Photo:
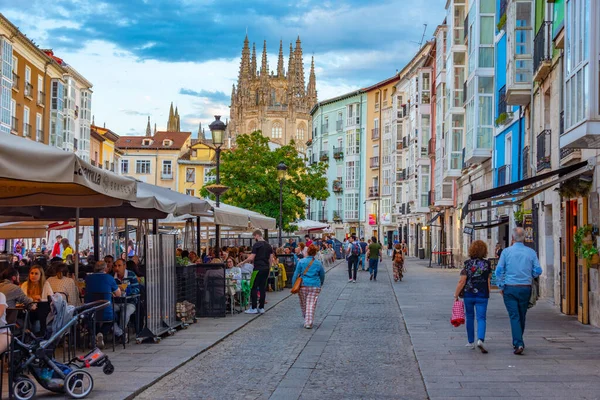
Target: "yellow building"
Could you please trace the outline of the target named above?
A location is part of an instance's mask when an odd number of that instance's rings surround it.
[[[206,184],[215,181],[215,175],[209,176],[209,172],[215,168],[216,155],[215,148],[211,145],[209,141],[201,140],[192,140],[190,148],[178,159],[178,191],[193,196],[198,196],[202,187]]]
[[[119,170],[121,174],[133,177],[138,180],[173,190],[179,191],[178,168],[178,159],[189,149],[191,142],[191,132],[156,132],[152,136],[121,136],[115,143],[115,149],[121,153]]]
[[[119,140],[120,136],[106,127],[99,127],[92,124],[91,132],[90,159],[93,165],[109,170],[113,172],[120,173],[119,164],[121,153],[116,146],[116,142]]]
[[[368,216],[365,231],[365,235],[379,237],[383,234],[382,230],[387,231],[386,227],[392,227],[392,190],[394,181],[392,156],[394,143],[392,131],[392,124],[393,96],[395,92],[395,86],[399,80],[399,76],[395,75],[368,88],[362,89],[367,93],[366,158],[367,162],[365,179],[367,188],[366,208]]]

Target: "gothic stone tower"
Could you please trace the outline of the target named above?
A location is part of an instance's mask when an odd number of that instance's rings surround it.
[[[306,141],[310,138],[310,133],[312,129],[310,110],[317,102],[316,79],[314,68],[314,58],[312,59],[308,85],[305,86],[305,77],[301,41],[298,36],[295,48],[290,44],[287,75],[284,66],[283,44],[280,40],[279,52],[276,72],[269,70],[266,42],[264,41],[260,70],[257,69],[256,45],[252,45],[252,55],[250,51],[248,37],[246,36],[243,47],[237,86],[233,85],[231,97],[229,132],[233,137],[259,130],[272,141],[281,144],[288,144],[293,138],[299,150],[304,151]]]

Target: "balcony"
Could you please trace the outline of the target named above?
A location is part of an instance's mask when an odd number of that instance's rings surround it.
[[[20,78],[14,71],[12,74],[12,89],[16,91],[18,91],[19,90],[18,85],[19,87],[19,82]]]
[[[342,193],[343,191],[343,183],[341,178],[338,178],[332,182],[332,189],[334,193]]]
[[[37,105],[43,107],[45,106],[45,92],[42,92],[38,91],[37,96]]]
[[[347,127],[351,126],[360,125],[360,118],[359,116],[355,116],[353,117],[348,117],[347,120],[346,125]]]
[[[173,175],[171,171],[171,173],[167,173],[163,172],[161,174],[161,179],[164,180],[171,180],[173,179]]]
[[[372,131],[372,135],[371,137],[373,141],[378,140],[380,136],[379,129],[380,128],[373,128]]]
[[[320,158],[319,156],[320,161],[325,161],[323,162],[329,161],[329,154],[328,150],[324,150],[320,152]]]
[[[376,157],[371,157],[369,161],[370,161],[370,167],[371,169],[375,169],[379,168],[380,163],[379,162],[379,156],[374,156]]]
[[[500,121],[503,117],[502,115],[507,113],[506,92],[506,86],[504,86],[499,90],[498,94],[498,98],[497,113],[498,117],[496,120],[496,126],[500,125],[505,121]]]
[[[322,126],[321,133],[324,134],[329,132],[328,123],[324,124],[322,124]]]
[[[510,183],[510,167],[509,165],[505,165],[498,168],[497,169],[497,182],[496,187],[502,186],[506,185]]]
[[[538,82],[543,80],[550,74],[552,66],[552,21],[544,21],[534,39],[533,75],[533,80]]]
[[[11,117],[11,131],[14,133],[18,133],[19,122],[18,118],[14,117]]]
[[[369,198],[374,198],[379,197],[379,187],[377,186],[372,186],[370,187],[369,188]]]
[[[26,123],[23,126],[23,136],[26,137],[31,137],[32,131],[32,127],[30,124]]]
[[[32,99],[33,97],[33,86],[30,82],[26,82],[24,88],[24,96],[29,98]]]
[[[434,138],[430,138],[428,144],[428,156],[431,158],[435,158],[436,152],[436,139]]]
[[[336,210],[334,211],[333,212],[333,221],[338,223],[343,222],[343,217],[342,219],[343,211],[341,210]]]
[[[397,142],[396,146],[396,150],[399,151],[403,150],[404,147],[403,142],[402,140],[401,140]]]
[[[536,159],[537,173],[545,169],[551,169],[551,130],[547,129],[538,134],[536,141]]]
[[[526,146],[523,150],[522,154],[523,164],[522,172],[523,174],[523,179],[530,177],[529,168],[529,146]]]
[[[343,159],[344,152],[342,147],[335,147],[334,145],[333,150],[333,158],[339,161]]]
[[[409,136],[406,136],[402,138],[402,142],[403,148],[407,148],[408,146],[409,140]]]
[[[560,151],[560,166],[566,166],[574,163],[575,162],[579,162],[581,159],[581,149],[569,148],[561,148]]]
[[[531,100],[533,64],[533,43],[532,8],[534,7],[533,0],[525,1],[510,1],[508,4],[506,23],[507,62],[506,69],[506,101],[508,105],[524,106],[529,104]]]
[[[36,139],[37,141],[42,142],[43,142],[44,138],[44,135],[42,130],[37,130]]]
[[[336,131],[342,131],[343,129],[343,122],[342,120],[338,120],[337,122],[336,120]]]

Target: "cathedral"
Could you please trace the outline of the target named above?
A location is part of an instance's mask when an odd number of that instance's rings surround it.
[[[310,111],[317,102],[316,80],[314,68],[314,56],[311,63],[308,85],[305,85],[305,77],[301,41],[298,36],[295,48],[290,44],[287,73],[284,68],[283,44],[280,40],[279,52],[276,72],[270,71],[267,56],[266,40],[264,43],[260,70],[257,69],[256,45],[252,45],[252,55],[250,51],[248,37],[246,36],[243,47],[237,86],[233,85],[231,98],[229,132],[234,137],[241,134],[246,134],[259,130],[274,143],[287,144],[293,139],[299,150],[304,151],[305,143],[311,137],[312,123]]]

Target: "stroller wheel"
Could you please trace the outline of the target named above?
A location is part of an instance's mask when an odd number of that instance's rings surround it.
[[[104,365],[103,370],[104,374],[109,375],[111,375],[114,371],[114,366],[109,362],[108,362]]]
[[[35,382],[31,379],[27,377],[22,376],[15,379],[15,383],[13,385],[14,393],[16,400],[28,400],[32,399],[35,395],[37,390]]]
[[[68,374],[65,379],[64,384],[64,388],[66,393],[71,397],[77,399],[81,399],[86,397],[93,389],[93,378],[87,371],[79,369],[75,369]]]

